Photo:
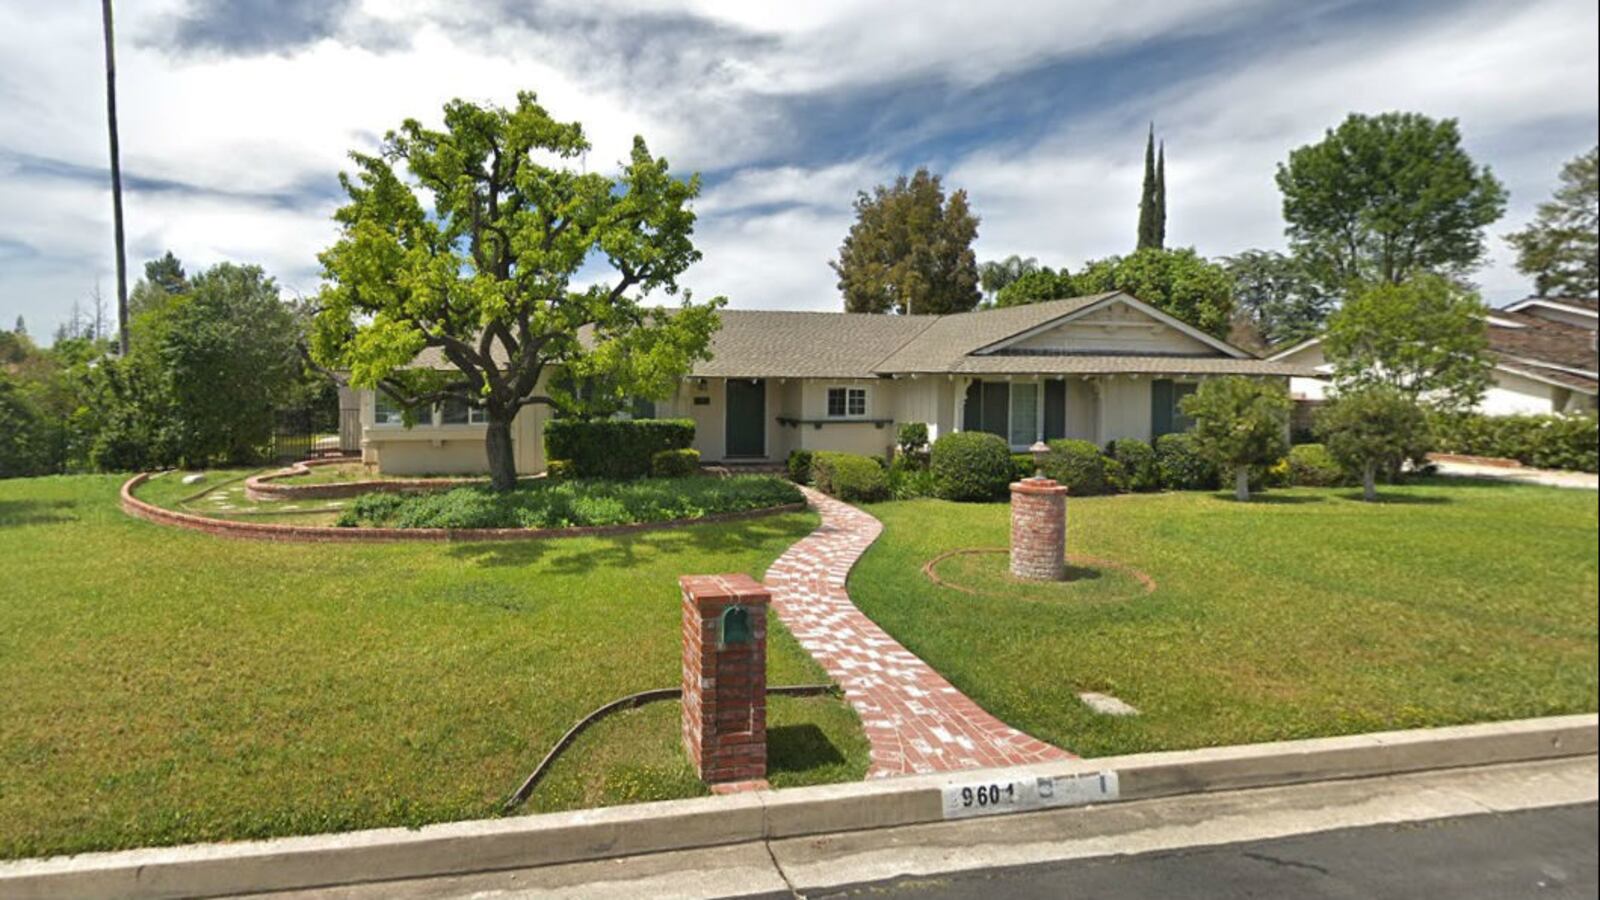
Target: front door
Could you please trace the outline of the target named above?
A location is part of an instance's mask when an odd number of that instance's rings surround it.
[[[726,438],[725,456],[730,457],[762,457],[766,456],[765,439],[765,400],[766,386],[764,380],[739,379],[726,381]]]

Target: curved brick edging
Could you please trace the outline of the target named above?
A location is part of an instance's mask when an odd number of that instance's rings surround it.
[[[151,473],[140,473],[123,484],[120,493],[122,510],[128,515],[158,524],[227,537],[282,542],[341,543],[371,543],[461,541],[510,541],[589,536],[608,536],[679,528],[687,526],[740,521],[805,510],[806,503],[793,503],[762,509],[712,514],[696,518],[606,526],[582,526],[540,529],[506,528],[458,529],[436,528],[381,528],[291,525],[223,520],[165,509],[134,497],[133,490],[149,478]]]
[[[276,483],[278,479],[295,477],[309,474],[312,467],[350,463],[350,458],[297,461],[282,469],[250,476],[245,481],[245,496],[254,501],[273,500],[339,499],[377,492],[400,493],[426,491],[483,483],[488,479],[476,478],[379,479],[363,481],[297,485]]]
[[[803,486],[802,491],[824,521],[812,534],[793,545],[766,571],[765,582],[772,592],[772,606],[790,632],[842,687],[847,700],[859,714],[871,746],[869,778],[1069,760],[1073,755],[1012,728],[988,713],[886,633],[853,604],[846,589],[846,579],[855,562],[882,531],[882,524],[868,513]]]

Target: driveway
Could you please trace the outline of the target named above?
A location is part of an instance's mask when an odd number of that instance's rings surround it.
[[[1506,467],[1455,461],[1436,461],[1437,473],[1446,476],[1496,479],[1565,488],[1595,490],[1600,489],[1600,477],[1592,473],[1539,469],[1524,467]]]

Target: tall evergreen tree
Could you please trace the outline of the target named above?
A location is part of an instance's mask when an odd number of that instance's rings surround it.
[[[1167,213],[1164,168],[1164,140],[1158,146],[1155,177],[1155,209],[1154,246],[1158,249],[1164,249]]]
[[[969,209],[965,190],[953,191],[947,201],[940,177],[922,167],[911,176],[899,176],[893,184],[876,186],[872,193],[860,192],[855,203],[857,218],[841,246],[838,259],[829,263],[836,273],[846,312],[936,314],[969,311],[981,300],[979,271],[972,245],[980,221]]]
[[[1147,144],[1145,154],[1136,249],[1144,249],[1160,246],[1157,234],[1157,197],[1155,155],[1155,146],[1152,122],[1147,137]]]

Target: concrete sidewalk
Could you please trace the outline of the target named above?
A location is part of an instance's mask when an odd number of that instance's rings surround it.
[[[530,869],[273,894],[275,900],[440,900],[463,897],[525,898],[804,896],[852,885],[898,878],[930,879],[955,873],[1233,844],[1354,828],[1412,823],[1595,802],[1600,769],[1593,756],[1577,758],[1217,793],[836,835],[824,835]]]

